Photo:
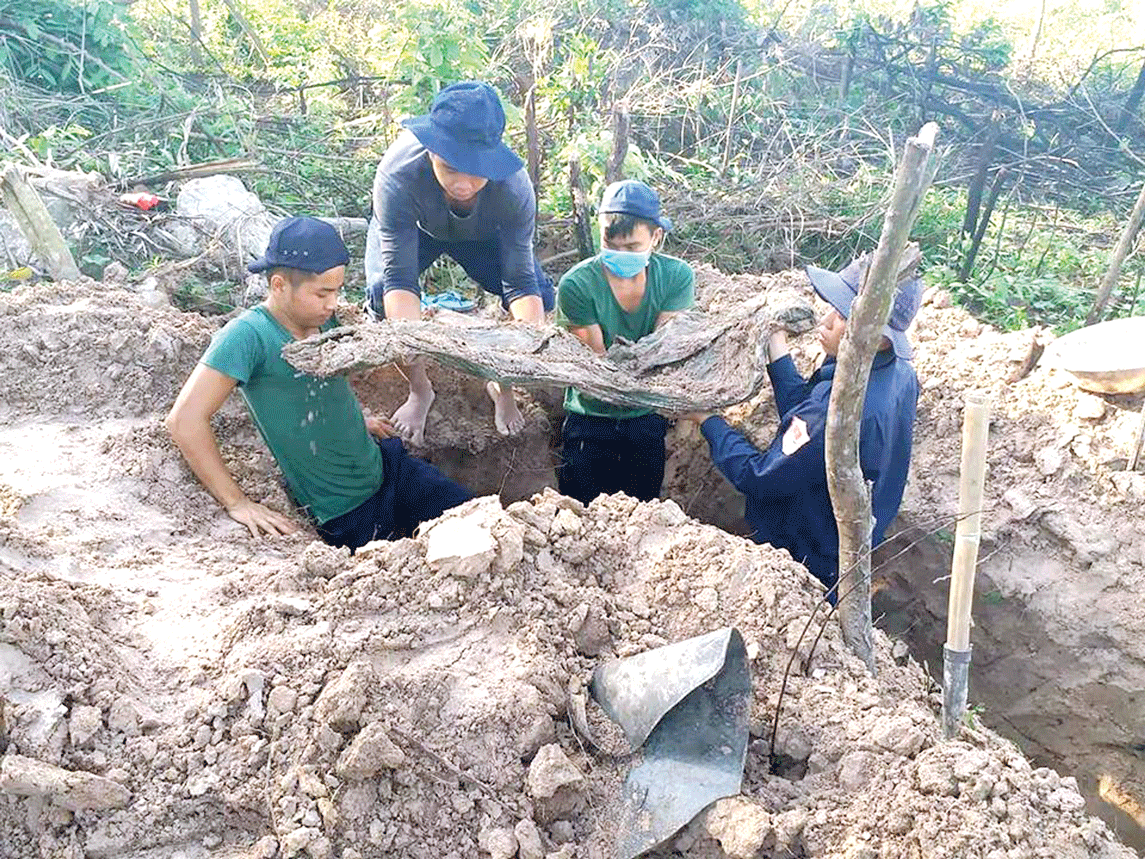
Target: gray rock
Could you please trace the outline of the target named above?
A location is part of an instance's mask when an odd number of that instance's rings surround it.
[[[841,786],[848,791],[857,792],[867,785],[874,774],[876,757],[872,753],[864,751],[851,751],[841,758],[838,765],[838,779]]]
[[[514,829],[514,833],[518,844],[518,853],[519,859],[544,859],[544,849],[539,830],[532,820],[527,818],[518,822]]]
[[[752,859],[762,847],[773,829],[771,816],[766,809],[743,797],[731,797],[718,800],[705,812],[704,825],[707,833],[720,843],[721,848],[729,859]]]
[[[364,660],[359,660],[349,664],[338,678],[326,686],[315,704],[315,714],[318,719],[340,733],[350,733],[358,729],[361,713],[366,704],[368,690],[376,683],[376,675],[372,666]]]
[[[334,770],[341,777],[354,780],[370,778],[385,769],[394,769],[405,763],[405,756],[402,750],[394,744],[380,722],[373,722],[365,727],[342,753]]]
[[[880,720],[870,734],[870,740],[876,747],[908,757],[912,756],[921,750],[926,740],[925,734],[908,719],[900,717]]]
[[[73,705],[69,716],[68,727],[71,744],[77,748],[87,748],[91,746],[95,734],[102,726],[102,711],[98,707],[86,705]]]
[[[99,810],[125,807],[131,801],[131,793],[126,787],[111,779],[85,772],[69,770],[19,755],[7,754],[0,762],[0,792],[18,796],[43,797],[70,811]]]

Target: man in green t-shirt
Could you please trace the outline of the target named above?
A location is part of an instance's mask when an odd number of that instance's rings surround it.
[[[694,298],[694,273],[685,261],[655,252],[671,223],[661,214],[659,196],[642,181],[624,180],[607,186],[599,210],[601,253],[572,267],[561,279],[558,290],[556,321],[601,355],[619,336],[633,343],[656,329],[676,313],[692,306]],[[621,492],[642,500],[658,498],[664,476],[666,419],[648,409],[633,409],[602,402],[572,387],[566,389],[561,461],[558,471],[559,490],[587,504],[599,494]]]
[[[218,331],[201,360],[184,385],[165,423],[194,473],[234,520],[246,526],[253,536],[293,533],[298,525],[288,517],[248,498],[226,468],[209,422],[236,386],[284,477],[289,494],[326,542],[355,549],[372,540],[411,535],[415,527],[472,496],[425,461],[408,456],[390,423],[364,413],[345,377],[323,379],[299,373],[280,356],[283,345],[337,326],[334,312],[349,256],[341,237],[332,226],[313,218],[295,217],[279,222],[272,231],[266,255],[247,266],[251,272],[269,272],[269,293],[265,302],[243,312]]]

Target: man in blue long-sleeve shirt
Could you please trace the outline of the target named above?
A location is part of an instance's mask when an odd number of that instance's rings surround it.
[[[769,340],[769,373],[781,422],[775,440],[762,452],[718,416],[688,415],[700,422],[715,465],[746,498],[745,515],[755,541],[786,549],[829,588],[838,578],[838,534],[828,489],[825,460],[826,419],[838,349],[862,275],[858,260],[839,273],[811,267],[807,269],[813,288],[833,308],[823,319],[817,332],[827,358],[807,381],[802,378],[789,355],[785,332],[779,331]],[[868,385],[860,431],[860,463],[865,478],[871,482],[874,523],[871,543],[878,546],[899,508],[907,479],[919,385],[910,361],[911,349],[905,333],[920,305],[921,284],[916,278],[900,283],[882,345],[874,359]]]

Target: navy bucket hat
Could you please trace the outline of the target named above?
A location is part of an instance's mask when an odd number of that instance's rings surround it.
[[[251,273],[263,272],[280,267],[302,270],[318,274],[349,262],[349,254],[341,235],[332,225],[313,217],[297,216],[281,220],[273,228],[269,238],[266,252],[259,258],[248,264],[247,268]]]
[[[666,232],[671,231],[671,221],[661,213],[661,204],[657,193],[649,186],[643,182],[629,179],[611,183],[605,190],[598,210],[599,214],[616,213],[630,215],[656,224]]]
[[[442,89],[435,98],[429,114],[405,120],[401,124],[413,133],[426,149],[445,160],[449,165],[460,172],[496,181],[505,180],[522,168],[524,162],[501,141],[505,126],[505,114],[499,97],[488,84],[477,80],[452,84]]]
[[[862,270],[860,257],[838,273],[808,265],[806,271],[812,285],[818,295],[834,307],[845,320],[849,317],[850,309],[861,285]],[[898,284],[888,323],[882,332],[890,341],[896,356],[908,360],[912,358],[912,350],[905,332],[913,320],[921,304],[922,288],[921,278],[913,277]]]

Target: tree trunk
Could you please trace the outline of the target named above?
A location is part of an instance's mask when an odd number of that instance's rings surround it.
[[[899,278],[900,261],[923,197],[934,176],[936,160],[932,158],[937,125],[929,122],[916,137],[909,139],[897,170],[894,192],[878,244],[851,310],[839,351],[828,410],[826,433],[826,474],[839,534],[838,600],[844,639],[874,674],[876,670],[872,639],[870,565],[872,522],[871,496],[859,460],[859,434],[872,362],[882,338],[882,330],[889,317]]]
[[[1007,171],[1003,166],[998,170],[983,212],[979,219],[970,244],[962,263],[958,277],[959,282],[967,282],[972,272],[974,262],[989,223],[999,195],[1003,186]]]
[[[986,137],[979,151],[974,174],[968,193],[968,201],[962,229],[963,236],[973,236],[976,230],[982,197],[992,158],[1001,131],[1001,117],[999,112],[995,111],[992,116],[986,132]]]
[[[527,92],[525,107],[525,117],[528,171],[533,187],[536,201],[540,199],[540,148],[536,117],[536,86],[534,82]]]
[[[1098,322],[1103,314],[1119,278],[1122,264],[1132,249],[1138,231],[1145,216],[1145,186],[1143,186],[1127,223],[1111,255],[1108,269],[1099,288],[1094,304],[1086,319],[1087,326]]]
[[[569,178],[570,194],[573,204],[573,215],[575,232],[581,260],[592,256],[594,252],[591,224],[589,217],[586,196],[581,183],[581,170],[579,158],[573,157],[569,159]]]
[[[199,0],[189,0],[190,28],[193,37],[190,46],[190,53],[192,61],[196,68],[202,66],[203,60],[200,44],[202,39],[201,17]]]
[[[624,178],[624,162],[626,158],[628,149],[629,123],[629,116],[626,102],[621,100],[614,103],[612,113],[612,149],[606,165],[605,176],[606,185]]]
[[[52,278],[57,281],[79,279],[80,271],[58,227],[52,219],[39,194],[16,166],[8,163],[0,171],[0,199],[12,215],[36,256],[42,261]]]
[[[1145,63],[1143,63],[1134,85],[1121,111],[1115,130],[1119,135],[1125,132],[1130,122],[1140,106],[1142,99],[1145,94]]]

